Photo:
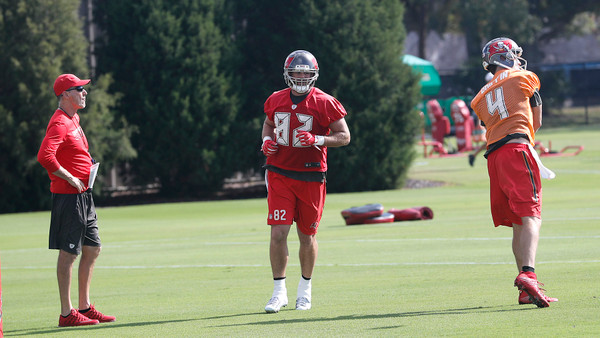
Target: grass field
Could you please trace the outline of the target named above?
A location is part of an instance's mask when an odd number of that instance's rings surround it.
[[[485,160],[481,156],[471,168],[464,157],[418,158],[409,174],[412,179],[443,181],[449,183],[443,187],[329,195],[318,237],[320,252],[313,280],[313,308],[309,311],[294,311],[293,306],[300,272],[297,255],[298,243],[294,232],[290,233],[290,264],[286,280],[291,305],[276,314],[264,314],[264,307],[271,294],[272,284],[268,253],[269,230],[266,224],[266,200],[260,199],[149,205],[98,209],[100,232],[104,245],[94,273],[91,298],[100,311],[117,316],[117,322],[81,328],[58,328],[59,303],[55,272],[57,252],[47,250],[49,212],[0,215],[0,255],[2,270],[4,336],[102,337],[323,336],[471,336],[476,337],[537,336],[599,336],[600,330],[600,125],[542,130],[537,137],[544,143],[551,140],[554,149],[573,144],[586,146],[581,155],[570,157],[544,157],[544,164],[558,173],[556,180],[543,180],[543,223],[536,270],[549,295],[561,299],[546,309],[517,304],[517,290],[512,285],[517,272],[511,250],[511,229],[492,227],[488,203],[488,186]],[[392,223],[384,225],[345,226],[340,211],[348,207],[381,202],[387,209],[429,205],[435,213],[434,220]],[[75,287],[73,302],[77,304]]]

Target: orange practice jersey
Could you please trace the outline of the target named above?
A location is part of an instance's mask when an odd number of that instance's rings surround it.
[[[471,107],[487,128],[486,137],[488,146],[510,134],[521,133],[527,135],[532,145],[534,145],[535,131],[533,127],[533,115],[529,100],[540,87],[540,81],[536,74],[530,71],[522,70],[500,70],[489,83],[483,87],[471,102]]]

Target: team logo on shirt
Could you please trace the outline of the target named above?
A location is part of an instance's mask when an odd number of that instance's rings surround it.
[[[79,128],[74,129],[71,133],[75,139],[76,140],[80,140],[81,138],[82,132],[81,127],[77,127]]]

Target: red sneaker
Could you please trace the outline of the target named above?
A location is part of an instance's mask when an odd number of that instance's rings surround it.
[[[529,297],[529,295],[525,292],[524,291],[520,291],[518,299],[518,303],[521,304],[533,304]],[[557,302],[558,300],[557,298],[549,297],[548,296],[544,294],[545,299],[550,303],[551,302]],[[544,291],[544,290],[540,288],[540,290]]]
[[[59,316],[59,327],[81,326],[88,325],[94,325],[99,324],[99,321],[95,319],[91,319],[82,315],[76,309],[71,309],[71,313],[67,317]]]
[[[113,322],[116,321],[116,317],[112,316],[105,315],[95,309],[94,305],[90,305],[90,307],[87,311],[83,312],[82,313],[80,309],[81,316],[82,315],[90,319],[93,319],[98,321],[101,323],[109,322]]]
[[[531,302],[540,308],[545,307],[549,307],[549,303],[547,298],[539,287],[536,275],[532,272],[521,272],[515,280],[514,284],[519,290],[523,291],[528,295]]]

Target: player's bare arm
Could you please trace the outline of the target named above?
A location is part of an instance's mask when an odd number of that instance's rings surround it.
[[[350,143],[351,137],[349,129],[347,124],[344,118],[342,118],[333,122],[329,125],[330,131],[329,135],[324,136],[324,146],[331,147],[339,147],[348,145]]]
[[[540,105],[541,106],[532,107],[533,123],[533,128],[536,133],[541,126],[542,124],[542,106]]]
[[[262,136],[263,140],[267,136],[272,138],[273,140],[275,137],[275,123],[267,117],[266,117],[263,124],[262,132]]]

